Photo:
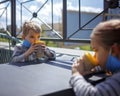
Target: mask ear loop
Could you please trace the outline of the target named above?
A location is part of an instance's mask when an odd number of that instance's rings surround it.
[[[110,48],[109,53],[109,55],[112,55],[112,48]]]
[[[114,43],[112,47],[113,49],[114,47],[114,56],[118,58],[119,58],[120,54],[119,56],[120,52],[120,45],[118,43]]]
[[[112,56],[112,49],[111,47],[109,51],[108,57],[108,59],[111,54]],[[112,73],[108,70],[106,70],[106,75],[111,75]],[[110,66],[108,67],[111,67],[111,58],[109,64],[110,62]]]

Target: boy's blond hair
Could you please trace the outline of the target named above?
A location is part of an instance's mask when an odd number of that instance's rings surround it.
[[[42,32],[41,26],[36,22],[32,21],[26,22],[28,21],[24,22],[23,27],[23,35],[25,36],[30,32],[28,31],[32,30],[38,33]]]

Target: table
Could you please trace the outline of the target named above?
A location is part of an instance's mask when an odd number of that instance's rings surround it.
[[[75,95],[70,85],[69,86],[69,82],[71,75],[71,66],[74,60],[78,57],[83,55],[85,51],[76,50],[59,48],[50,48],[54,50],[59,54],[56,54],[57,57],[56,60],[52,61],[44,62],[38,62],[20,63],[14,63],[16,64],[10,63],[4,64],[0,64],[0,96],[75,96]],[[95,74],[91,75],[86,75],[85,77],[88,82],[90,82],[94,85],[97,83],[102,82],[100,81],[105,80],[106,77],[104,73],[97,73]],[[100,78],[101,79],[96,80],[96,77],[96,76]],[[88,79],[92,77],[92,81],[91,79]],[[94,76],[95,78],[93,78]]]
[[[74,93],[70,85],[69,84],[69,80],[71,76],[71,66],[73,58],[72,56],[64,58],[64,57],[65,56],[61,57],[58,55],[56,60],[54,61],[45,62],[41,63],[25,63],[19,64],[21,63],[11,64],[0,64],[0,96],[44,96],[74,96]]]

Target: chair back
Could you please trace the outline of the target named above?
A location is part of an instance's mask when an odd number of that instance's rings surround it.
[[[20,43],[21,41],[18,39],[14,37],[9,34],[4,33],[0,33],[0,64],[8,63],[11,59],[13,51],[13,48],[16,43]]]

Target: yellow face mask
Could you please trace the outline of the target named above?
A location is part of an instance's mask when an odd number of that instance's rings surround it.
[[[92,54],[88,52],[85,52],[85,56],[86,58],[92,65],[97,66],[98,64],[98,62],[95,56],[92,56]]]
[[[45,42],[40,40],[36,41],[35,40],[35,44],[41,44],[45,45]]]

